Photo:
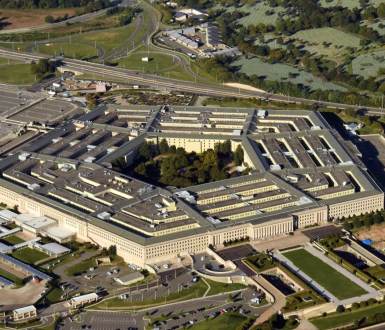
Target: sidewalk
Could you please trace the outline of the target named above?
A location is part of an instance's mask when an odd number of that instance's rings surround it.
[[[276,288],[271,284],[266,279],[261,276],[254,276],[253,279],[262,287],[272,295],[274,296],[275,302],[265,311],[257,318],[254,324],[256,324],[254,325],[260,324],[268,320],[271,316],[279,311],[285,306],[286,302],[285,296]]]

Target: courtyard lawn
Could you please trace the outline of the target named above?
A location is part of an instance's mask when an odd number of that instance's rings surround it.
[[[213,330],[211,329],[229,330],[238,329],[241,324],[247,320],[247,317],[243,316],[239,314],[230,313],[226,313],[215,318],[206,320],[199,322],[190,328],[192,330]]]
[[[13,284],[14,282],[16,287],[19,287],[23,285],[23,279],[20,278],[13,274],[8,272],[1,268],[0,269],[0,276],[1,276],[13,282]]]
[[[316,318],[309,320],[320,330],[322,330],[339,327],[348,324],[354,323],[354,321],[359,320],[366,318],[371,317],[377,314],[381,314],[385,313],[385,304],[376,304],[371,306],[352,311],[352,312],[345,311],[344,313],[334,313],[329,316]]]
[[[25,242],[24,240],[15,235],[11,235],[13,236],[9,236],[1,239],[0,241],[5,242],[7,244],[14,245]]]
[[[46,253],[27,247],[16,250],[15,252],[11,253],[13,257],[23,262],[30,264],[34,264],[39,261],[45,259],[49,257]]]
[[[315,281],[339,299],[345,299],[365,294],[367,292],[356,284],[351,281],[340,273],[319,259],[303,249],[298,249],[283,253],[284,256],[294,263],[294,264]]]

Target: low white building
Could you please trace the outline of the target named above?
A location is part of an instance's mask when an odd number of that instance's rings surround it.
[[[67,253],[71,252],[71,250],[57,243],[51,243],[43,244],[35,243],[34,246],[37,249],[51,256],[57,257]]]
[[[99,299],[99,296],[95,293],[91,293],[89,294],[83,295],[71,298],[69,302],[70,306],[74,308],[83,307],[81,306],[95,302]]]
[[[13,310],[13,320],[16,321],[28,320],[33,318],[37,317],[37,312],[36,308],[32,305],[28,306],[20,308]]]
[[[129,285],[142,280],[144,279],[144,275],[139,272],[135,272],[125,275],[121,276],[115,279],[116,282],[122,285]]]

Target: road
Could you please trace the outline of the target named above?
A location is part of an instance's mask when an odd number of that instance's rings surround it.
[[[270,101],[295,103],[309,105],[318,104],[332,108],[345,108],[357,110],[362,107],[355,105],[346,104],[322,101],[295,97],[291,97],[279,94],[275,94],[264,92],[243,90],[216,84],[209,84],[197,83],[157,76],[157,75],[144,74],[136,71],[79,60],[62,58],[63,67],[70,71],[73,70],[78,72],[91,73],[105,77],[113,77],[123,79],[131,83],[148,86],[153,88],[193,93],[195,94],[222,97],[255,98],[268,98]],[[8,58],[17,59],[24,61],[36,61],[42,58],[47,58],[47,56],[41,55],[34,55],[26,53],[22,53],[10,50],[0,49],[0,56]],[[375,107],[364,107],[369,111],[380,112],[382,109]]]
[[[72,17],[66,20],[55,23],[48,23],[37,26],[28,27],[22,28],[9,29],[1,30],[0,34],[6,34],[25,33],[39,31],[47,29],[59,27],[81,22],[85,22],[92,19],[105,15],[109,8],[105,8],[97,11],[84,14]],[[132,4],[132,0],[123,0],[119,6],[123,7],[127,7]]]

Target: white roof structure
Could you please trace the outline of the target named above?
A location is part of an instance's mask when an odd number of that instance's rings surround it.
[[[87,294],[71,298],[71,302],[76,303],[88,302],[88,301],[92,300],[96,300],[98,299],[98,295],[95,293],[89,293],[91,294]]]
[[[0,243],[0,252],[3,253],[8,253],[12,251],[12,246],[7,245],[1,242]]]
[[[18,214],[15,218],[15,220],[17,224],[21,224],[31,220],[37,217],[31,214],[24,213],[22,214]]]
[[[36,217],[24,222],[22,225],[24,227],[28,227],[36,230],[43,229],[56,224],[56,221],[52,219],[43,216],[41,217]]]
[[[127,274],[119,277],[119,278],[116,279],[116,281],[124,285],[126,283],[130,283],[136,281],[138,281],[144,279],[144,275],[139,272],[134,272]]]
[[[60,255],[60,254],[69,253],[71,250],[57,243],[46,243],[48,244],[41,245],[41,248],[51,254]]]
[[[63,242],[74,237],[76,234],[76,232],[66,227],[61,226],[57,225],[55,225],[44,229],[44,233],[49,237],[59,242]]]
[[[13,312],[17,314],[21,314],[33,312],[36,312],[36,309],[34,305],[29,305],[31,306],[28,306],[20,308],[13,310]]]
[[[4,222],[7,222],[13,220],[18,214],[9,210],[5,209],[0,211],[0,224]],[[5,221],[2,221],[3,220]]]

